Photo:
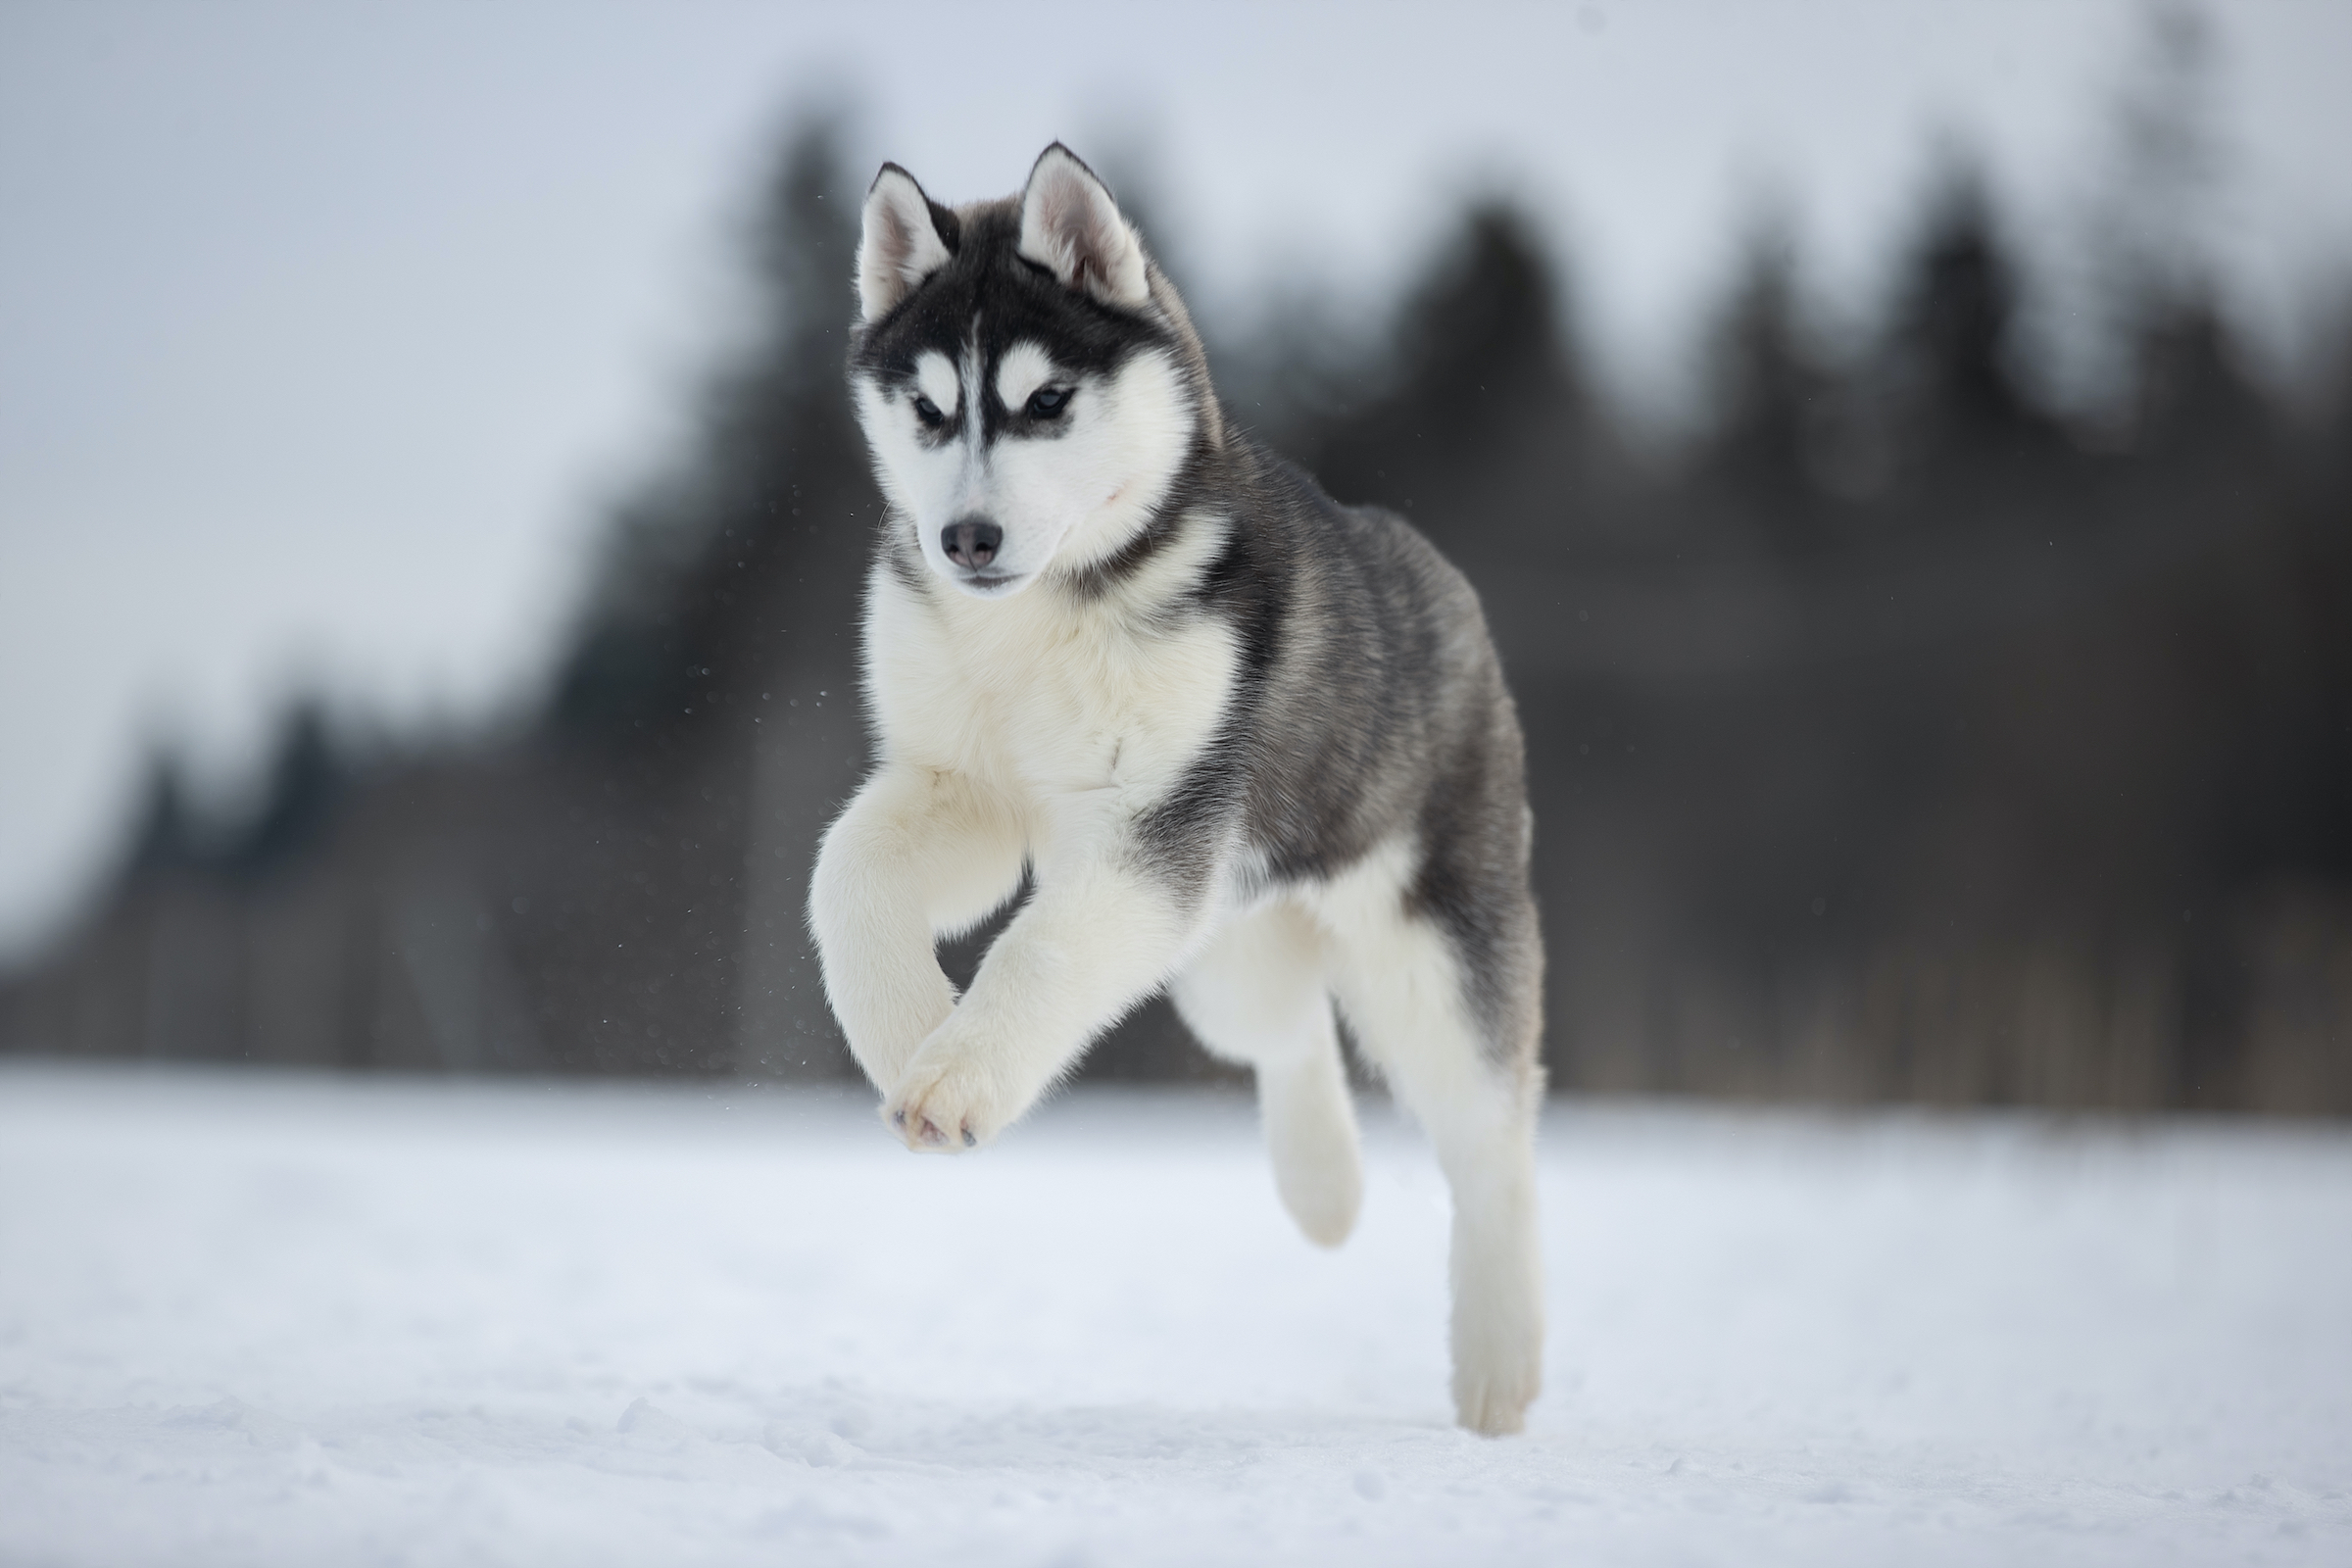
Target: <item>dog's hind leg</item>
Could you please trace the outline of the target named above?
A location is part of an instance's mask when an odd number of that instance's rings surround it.
[[[1320,1246],[1337,1247],[1350,1234],[1361,1204],[1362,1173],[1356,1126],[1325,981],[1322,935],[1302,909],[1278,902],[1227,926],[1172,984],[1171,995],[1180,1013],[1206,1050],[1254,1069],[1264,1129],[1281,1199],[1303,1233]]]
[[[1469,954],[1435,920],[1413,910],[1406,896],[1412,868],[1407,855],[1375,855],[1336,881],[1318,904],[1332,934],[1333,980],[1348,1023],[1400,1101],[1429,1133],[1451,1192],[1452,1392],[1460,1424],[1488,1436],[1519,1431],[1542,1381],[1543,1288],[1536,1202],[1534,1133],[1542,1077],[1535,1058],[1540,955],[1534,952],[1534,909],[1523,894],[1501,909],[1502,929],[1516,946],[1500,954]]]

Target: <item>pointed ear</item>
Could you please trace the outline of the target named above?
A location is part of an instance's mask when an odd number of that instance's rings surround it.
[[[1035,165],[1022,198],[1020,255],[1048,269],[1066,285],[1108,303],[1133,309],[1145,304],[1150,293],[1142,245],[1101,180],[1058,141],[1048,148]]]
[[[883,317],[929,275],[950,261],[950,254],[927,197],[911,175],[895,164],[884,164],[871,186],[863,208],[861,237],[858,255],[857,280],[862,320],[872,322]]]

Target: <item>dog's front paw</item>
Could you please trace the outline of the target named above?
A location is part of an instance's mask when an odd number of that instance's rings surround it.
[[[959,1050],[937,1035],[916,1054],[884,1103],[883,1116],[910,1150],[958,1152],[986,1144],[1023,1108],[997,1072],[990,1071],[982,1054],[968,1049]]]

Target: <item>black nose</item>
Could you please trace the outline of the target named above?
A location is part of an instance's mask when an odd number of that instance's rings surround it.
[[[951,524],[943,530],[942,543],[944,552],[953,563],[971,568],[985,567],[996,557],[1002,544],[1003,528],[983,518],[967,518]]]

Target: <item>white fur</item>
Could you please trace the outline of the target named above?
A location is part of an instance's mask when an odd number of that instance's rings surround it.
[[[945,417],[951,420],[956,416],[963,403],[962,387],[956,364],[943,354],[928,351],[917,359],[915,372],[916,389],[937,407]]]
[[[1002,358],[997,374],[997,391],[1000,404],[1007,410],[1019,411],[1036,392],[1054,378],[1054,367],[1046,350],[1036,343],[1024,340],[1013,345]]]

